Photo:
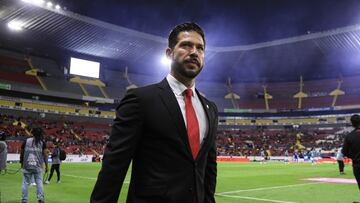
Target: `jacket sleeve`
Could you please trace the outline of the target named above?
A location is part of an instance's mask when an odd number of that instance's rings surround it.
[[[344,140],[343,147],[342,146],[342,151],[341,151],[344,156],[350,158],[351,158],[350,155],[349,151],[350,145],[348,136],[346,136]]]
[[[204,187],[205,197],[204,202],[207,203],[215,203],[215,196],[214,198],[216,186],[217,169],[216,154],[217,156],[216,137],[217,127],[218,123],[218,119],[217,115],[218,115],[217,109],[215,104],[213,104],[214,108],[214,121],[210,121],[209,123],[213,123],[214,126],[208,126],[212,128],[212,132],[214,133],[213,137],[214,137],[211,148],[208,154],[207,160],[207,164],[205,174]]]
[[[132,91],[127,93],[120,103],[116,111],[116,115],[110,136],[109,142],[105,149],[101,170],[100,170],[97,181],[92,192],[90,202],[93,203],[116,203],[118,199],[122,185],[126,175],[128,168],[136,150],[137,144],[141,135],[143,123],[143,119],[141,112],[140,100],[138,96],[136,96],[135,91]]]

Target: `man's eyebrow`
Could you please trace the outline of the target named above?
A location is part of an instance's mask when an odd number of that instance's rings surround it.
[[[201,46],[204,47],[204,44],[200,43],[197,43],[187,40],[183,41],[181,41],[180,44],[192,44],[197,46]]]

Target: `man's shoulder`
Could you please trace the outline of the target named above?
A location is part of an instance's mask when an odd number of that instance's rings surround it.
[[[28,142],[29,139],[30,141],[34,138],[30,137],[28,137],[23,139],[22,138],[22,143],[25,144]]]
[[[356,130],[354,130],[352,131],[345,136],[345,139],[353,139],[359,137],[360,140],[360,131]]]
[[[153,83],[155,84],[150,84],[145,86],[134,89],[134,91],[143,92],[148,92],[149,90],[158,89],[161,83]]]
[[[164,80],[162,81],[157,83],[151,84],[144,86],[132,89],[127,92],[129,94],[135,94],[140,96],[145,95],[153,95],[154,93],[154,91],[160,90],[160,88],[166,87],[166,84]]]

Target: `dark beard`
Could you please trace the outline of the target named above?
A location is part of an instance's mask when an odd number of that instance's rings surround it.
[[[185,64],[181,63],[179,63],[176,61],[172,61],[172,62],[171,66],[173,70],[174,70],[180,75],[186,78],[193,79],[200,73],[203,67],[201,67],[195,71],[191,71],[190,69],[190,71],[185,68]]]

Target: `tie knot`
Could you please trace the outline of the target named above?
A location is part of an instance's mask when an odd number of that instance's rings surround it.
[[[192,90],[193,89],[187,89],[183,92],[185,92],[186,97],[191,97],[193,93]]]

